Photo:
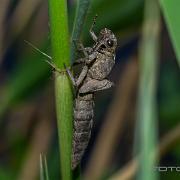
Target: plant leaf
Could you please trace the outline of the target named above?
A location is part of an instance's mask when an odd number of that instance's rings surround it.
[[[47,164],[46,156],[43,156],[41,153],[40,155],[40,180],[49,180],[49,174]]]
[[[142,180],[153,180],[157,179],[157,173],[154,169],[155,163],[155,151],[157,135],[156,122],[157,122],[156,107],[156,85],[158,58],[158,47],[160,27],[160,15],[158,5],[156,0],[146,0],[144,14],[144,19],[141,44],[139,51],[140,65],[140,73],[139,92],[138,103],[137,120],[135,132],[136,132],[136,139],[134,147],[136,152],[139,156],[140,166],[138,170],[137,179]]]
[[[180,13],[179,9],[180,5],[180,1],[178,0],[172,0],[174,1],[168,0],[160,0],[160,3],[164,17],[165,20],[167,25],[168,29],[172,42],[179,65],[180,67],[180,32],[180,20],[179,22]]]

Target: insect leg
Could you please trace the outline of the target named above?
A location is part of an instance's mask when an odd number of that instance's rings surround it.
[[[90,31],[89,31],[92,38],[95,42],[97,42],[97,38],[98,39],[96,35],[93,30],[94,26],[95,26],[97,15],[96,15],[93,20],[93,22],[91,26]]]
[[[83,84],[79,90],[80,93],[84,93],[93,92],[100,91],[106,89],[107,89],[113,86],[113,83],[110,81],[106,79],[100,80],[92,79],[90,80],[84,84]]]
[[[86,66],[84,66],[77,80],[76,81],[72,74],[69,68],[67,68],[65,64],[64,65],[66,69],[66,71],[72,83],[75,87],[77,87],[82,83],[84,79],[87,74],[88,70],[88,67]]]
[[[72,74],[69,68],[64,64],[64,66],[69,77],[74,87],[75,85],[76,87],[76,83],[75,79]]]
[[[76,82],[76,86],[78,87],[83,81],[86,76],[88,71],[88,67],[86,66],[84,66]]]

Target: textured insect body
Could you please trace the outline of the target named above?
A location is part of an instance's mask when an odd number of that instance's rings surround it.
[[[81,159],[88,144],[91,135],[91,131],[93,124],[93,118],[94,114],[93,110],[94,104],[94,92],[99,91],[112,87],[113,83],[106,79],[113,67],[115,63],[115,51],[117,44],[117,40],[114,34],[110,30],[106,28],[100,31],[98,38],[92,30],[95,23],[95,20],[90,30],[90,34],[92,38],[96,42],[92,48],[88,47],[84,48],[82,44],[80,44],[83,52],[85,57],[78,60],[73,65],[83,63],[84,65],[82,71],[77,79],[74,78],[68,68],[65,68],[74,86],[76,87],[77,91],[74,104],[74,118],[73,133],[72,156],[72,169],[75,169],[79,163]],[[28,41],[24,41],[28,44],[33,48],[52,61],[52,57],[51,57],[40,50]],[[57,72],[61,72],[52,62],[47,61],[49,65],[53,67]]]
[[[94,114],[93,110],[94,104],[94,92],[102,90],[112,87],[113,83],[106,79],[113,67],[115,63],[115,51],[117,44],[117,40],[114,34],[110,30],[106,28],[100,31],[100,34],[97,38],[91,27],[90,33],[92,37],[95,42],[94,46],[91,48],[84,48],[81,43],[81,49],[86,57],[78,60],[74,63],[83,63],[84,65],[80,74],[78,78],[75,80],[68,68],[67,72],[73,84],[77,89],[77,93],[75,98],[74,109],[74,130],[73,134],[72,155],[72,169],[75,169],[81,160],[81,159],[88,144],[91,135],[91,131],[93,124],[93,118]]]
[[[75,100],[74,113],[74,130],[73,135],[72,160],[72,168],[74,169],[79,163],[84,153],[84,151],[88,144],[91,134],[91,128],[92,128],[94,112],[93,111],[94,104],[93,97],[94,97],[93,93],[88,93],[90,94],[78,94],[78,95]]]

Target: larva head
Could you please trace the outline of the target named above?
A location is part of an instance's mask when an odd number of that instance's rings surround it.
[[[99,35],[98,38],[96,46],[96,50],[100,52],[107,52],[114,53],[117,46],[117,39],[112,31],[106,28],[105,28],[101,30]]]

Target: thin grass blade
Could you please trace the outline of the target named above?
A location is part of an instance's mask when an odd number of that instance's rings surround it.
[[[76,48],[73,42],[75,39],[75,41],[79,41],[81,33],[82,33],[83,27],[86,17],[90,3],[90,0],[78,0],[76,12],[74,22],[72,33],[71,40],[71,63],[73,63],[75,59],[75,53],[76,49],[74,48]]]
[[[158,41],[159,33],[160,17],[158,5],[156,0],[145,0],[144,22],[143,27],[142,38],[140,47],[139,51],[140,65],[140,78],[139,91],[137,119],[136,129],[136,133],[135,150],[139,155],[140,166],[137,175],[137,179],[142,180],[153,180],[157,179],[157,171],[155,171],[155,151],[157,135],[157,129],[156,124],[157,126],[156,103],[156,80],[157,76],[158,54],[158,45],[159,45]]]
[[[40,180],[49,180],[49,174],[47,164],[46,156],[43,156],[41,153],[40,155]]]
[[[174,48],[179,65],[180,67],[180,32],[180,20],[179,22],[180,13],[179,9],[180,5],[180,1],[178,0],[172,0],[174,1],[166,0],[160,0],[160,3],[164,17],[165,20],[167,25]]]

